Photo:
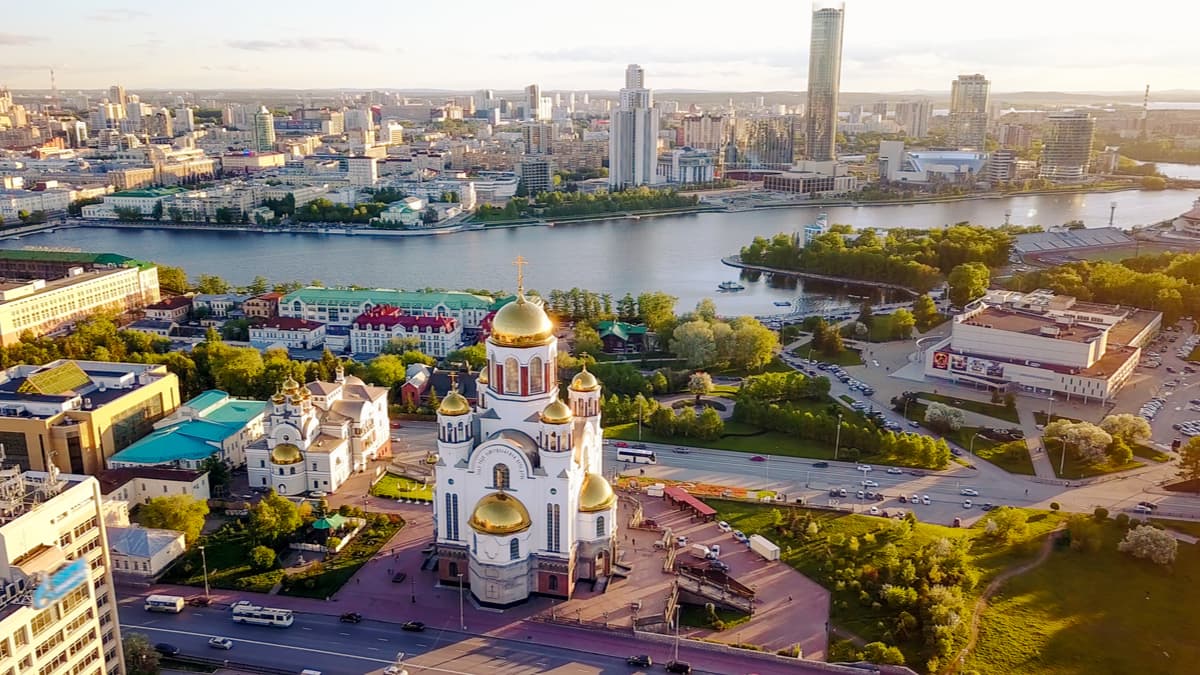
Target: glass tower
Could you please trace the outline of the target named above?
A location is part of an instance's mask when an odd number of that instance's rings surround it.
[[[830,161],[835,159],[836,128],[842,52],[844,12],[844,3],[816,2],[813,7],[809,63],[806,139],[807,159],[815,161]]]

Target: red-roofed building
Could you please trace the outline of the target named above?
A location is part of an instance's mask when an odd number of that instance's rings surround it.
[[[171,296],[163,299],[159,302],[145,307],[145,318],[158,321],[179,322],[187,317],[192,307],[192,299],[185,296]]]
[[[419,351],[440,358],[459,347],[462,339],[462,326],[454,317],[440,316],[419,316],[407,314],[400,308],[388,305],[378,305],[370,308],[355,319],[350,328],[350,344],[352,353],[379,353],[390,340],[401,338],[416,338],[420,340]]]
[[[243,311],[247,317],[257,317],[269,319],[278,315],[278,306],[282,293],[270,292],[246,300],[243,304]]]
[[[292,349],[316,349],[325,344],[325,323],[295,318],[281,317],[273,317],[258,325],[253,325],[248,329],[251,345],[260,349],[276,346],[282,346]]]

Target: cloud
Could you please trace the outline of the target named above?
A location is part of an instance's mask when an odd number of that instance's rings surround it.
[[[150,16],[149,12],[137,9],[121,8],[108,8],[90,13],[85,17],[91,21],[113,23],[122,22],[140,18],[145,18]]]
[[[330,50],[381,51],[377,45],[346,37],[306,37],[290,39],[270,40],[257,39],[253,40],[226,40],[226,45],[232,48],[251,51],[294,50]]]
[[[239,64],[231,64],[227,65],[201,65],[199,70],[218,72],[224,71],[241,72],[251,72],[251,68],[245,65]]]
[[[41,40],[41,37],[20,34],[0,32],[0,46],[19,46],[32,44]]]

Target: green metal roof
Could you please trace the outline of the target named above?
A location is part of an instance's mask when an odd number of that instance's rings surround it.
[[[597,323],[597,331],[600,337],[613,336],[623,341],[628,341],[631,336],[638,335],[643,335],[648,331],[645,326],[613,321],[601,321]]]
[[[152,188],[144,188],[112,193],[109,197],[146,198],[157,198],[166,197],[183,193],[190,192],[186,188],[176,187],[154,187]]]
[[[360,305],[366,301],[374,305],[392,305],[403,307],[432,308],[440,304],[454,310],[471,309],[488,309],[492,304],[492,298],[457,291],[433,292],[404,291],[389,289],[347,289],[307,287],[288,294],[280,300],[281,305],[299,300],[306,304]]]
[[[228,426],[235,426],[239,429],[255,417],[263,413],[267,404],[262,401],[230,400],[220,407],[210,412],[206,417],[208,421]]]
[[[61,262],[67,262],[90,263],[102,265],[123,265],[133,260],[127,256],[111,253],[100,253],[76,251],[31,250],[24,249],[0,249],[0,259],[11,260],[31,260]]]

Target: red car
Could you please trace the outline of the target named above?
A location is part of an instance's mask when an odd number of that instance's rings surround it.
[[[629,446],[627,442],[622,441],[618,441],[613,443],[614,446],[620,448],[628,448]]]
[[[757,462],[763,462],[767,461],[765,457],[756,455],[756,456],[751,456],[750,461]]]

